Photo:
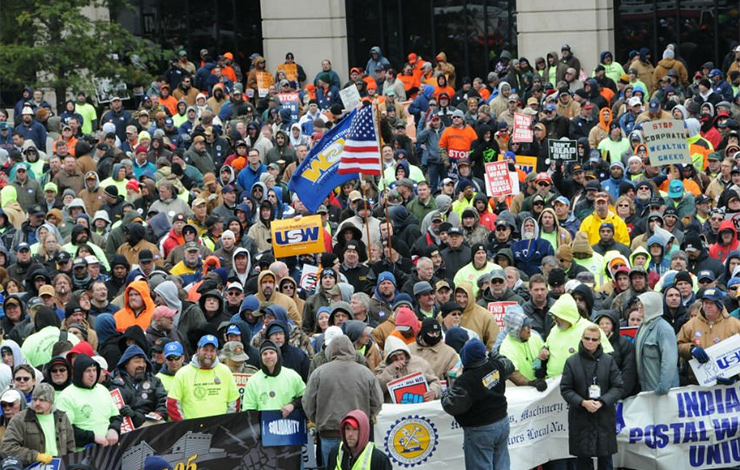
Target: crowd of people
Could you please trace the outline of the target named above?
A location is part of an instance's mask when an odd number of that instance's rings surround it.
[[[395,65],[374,46],[366,63],[338,72],[327,58],[312,80],[289,52],[282,61],[253,54],[250,64],[237,64],[230,52],[214,57],[205,49],[193,63],[184,49],[142,94],[97,105],[82,91],[55,111],[39,89],[25,89],[12,112],[0,110],[0,276],[2,307],[0,454],[29,466],[92,445],[117,445],[123,420],[135,427],[242,411],[281,410],[284,417],[302,408],[316,437],[318,460],[325,468],[392,469],[390,459],[372,443],[371,423],[391,397],[388,382],[421,371],[428,389],[410,402],[438,400],[464,429],[466,469],[509,469],[506,384],[546,391],[549,378],[562,376],[560,391],[570,406],[570,459],[547,463],[546,468],[594,468],[610,468],[616,445],[614,403],[642,391],[663,395],[673,387],[697,382],[687,360],[709,361],[706,349],[740,332],[740,253],[736,222],[740,209],[740,47],[730,50],[724,62],[689,71],[676,46],[668,45],[657,61],[645,47],[621,64],[606,50],[593,71],[584,70],[570,45],[532,61],[506,53],[486,77],[462,77],[443,51],[428,60],[415,53]],[[276,259],[272,247],[271,222],[311,214],[287,184],[327,131],[348,117],[339,90],[355,86],[364,106],[377,106],[383,176],[361,176],[327,192],[320,213],[325,243],[323,252]],[[693,164],[652,166],[643,134],[644,123],[667,119],[682,121]],[[488,197],[484,164],[504,160],[519,177],[516,196]],[[549,161],[548,139],[577,140],[577,153],[573,161]],[[513,142],[514,117],[518,112],[532,118],[533,142]],[[232,374],[251,376],[241,397]],[[305,282],[304,267],[318,267],[315,283]],[[536,157],[534,168],[522,169],[520,157]],[[493,316],[498,302],[506,302],[502,319]],[[124,403],[117,406],[109,392],[118,390]],[[151,469],[172,468],[154,457]],[[738,378],[718,379],[727,386]]]

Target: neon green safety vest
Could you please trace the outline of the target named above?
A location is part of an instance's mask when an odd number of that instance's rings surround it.
[[[352,467],[351,470],[369,470],[371,467],[372,452],[374,448],[374,443],[369,442]],[[338,449],[336,465],[336,470],[342,470],[341,463],[343,455],[343,443],[341,443]]]

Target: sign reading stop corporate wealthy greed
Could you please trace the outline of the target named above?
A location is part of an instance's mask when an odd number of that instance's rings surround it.
[[[506,312],[506,309],[509,307],[518,304],[515,302],[488,302],[488,310],[493,316],[496,322],[500,329],[503,329],[504,327],[503,317]]]
[[[664,121],[648,121],[642,123],[645,142],[647,146],[651,166],[662,166],[674,164],[692,164],[686,133],[683,122],[675,120],[666,120]]]
[[[312,254],[319,253],[324,251],[324,242],[321,215],[314,215],[294,219],[276,220],[271,222],[270,226],[271,230],[272,242],[275,258],[294,256],[302,254]]]
[[[548,153],[550,161],[569,161],[576,160],[577,154],[577,140],[562,140],[548,139]]]
[[[513,193],[513,186],[510,173],[508,169],[508,162],[504,161],[498,162],[490,162],[485,164],[485,176],[487,192],[489,197],[497,197],[509,195]]]
[[[717,377],[728,378],[736,376],[740,373],[740,335],[736,334],[731,337],[724,340],[705,349],[706,352],[710,359],[707,363],[701,364],[695,359],[690,360],[689,363],[697,379],[698,385],[707,386],[715,385]]]
[[[520,113],[514,113],[514,133],[512,137],[513,142],[529,143],[533,142],[533,131],[531,127],[533,118],[533,116]]]

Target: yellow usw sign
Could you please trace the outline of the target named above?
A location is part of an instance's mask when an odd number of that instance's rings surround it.
[[[319,253],[324,251],[324,242],[321,218],[321,215],[313,215],[298,219],[276,220],[271,222],[272,245],[274,250],[275,258],[294,256],[302,254],[310,254]]]

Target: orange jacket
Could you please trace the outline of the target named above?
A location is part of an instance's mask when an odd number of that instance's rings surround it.
[[[143,280],[133,282],[127,286],[124,295],[124,308],[115,313],[114,316],[117,331],[124,332],[128,327],[136,325],[141,327],[143,332],[150,326],[153,312],[156,306],[150,294],[148,283]],[[131,290],[135,290],[142,298],[144,302],[144,308],[138,315],[129,307],[129,295]]]

